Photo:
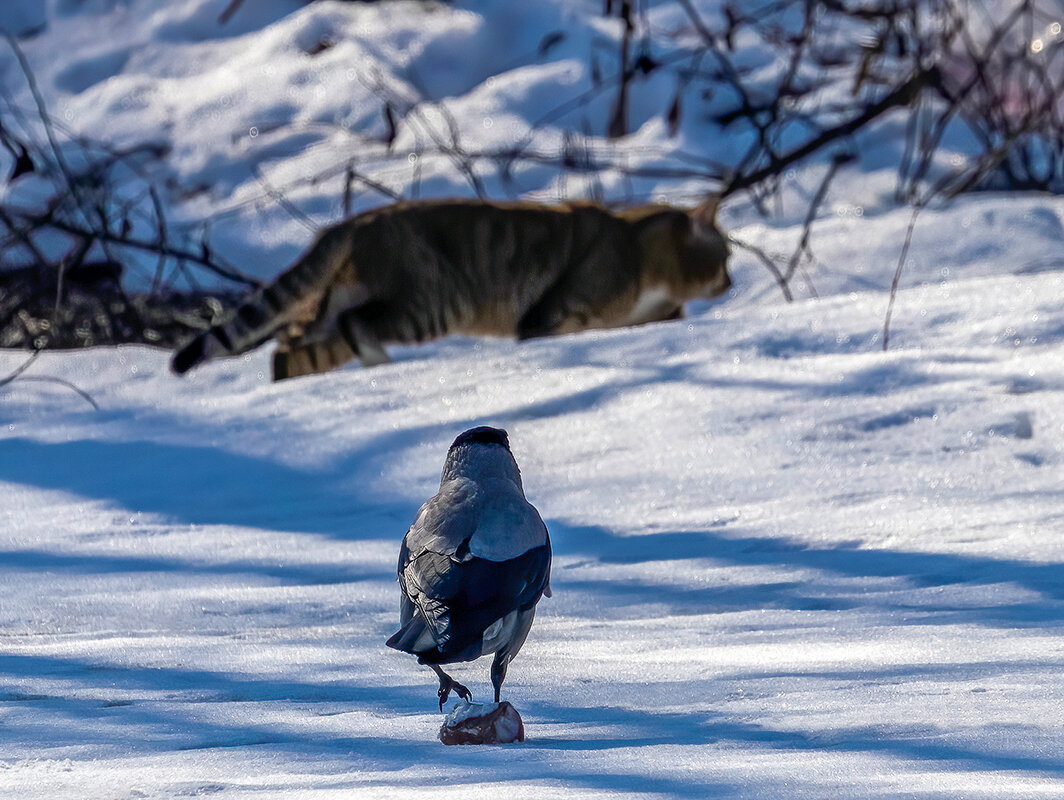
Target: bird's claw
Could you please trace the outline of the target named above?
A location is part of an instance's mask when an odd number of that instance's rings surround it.
[[[471,702],[471,693],[468,688],[448,677],[447,678],[441,677],[440,682],[440,687],[438,691],[439,703],[440,711],[442,712],[444,704],[447,700],[452,690],[463,700],[467,702]]]

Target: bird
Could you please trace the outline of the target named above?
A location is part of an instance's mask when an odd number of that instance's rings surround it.
[[[439,492],[423,504],[401,543],[397,569],[400,588],[400,629],[385,642],[390,647],[417,656],[418,663],[429,666],[439,678],[438,700],[441,712],[452,691],[468,704],[472,693],[443,670],[441,665],[475,660],[484,655],[495,654],[489,671],[497,704],[509,664],[525,642],[541,596],[551,597],[549,578],[552,553],[548,531],[537,509],[525,499],[519,468],[512,454],[506,430],[481,425],[460,433],[450,446],[443,467]]]

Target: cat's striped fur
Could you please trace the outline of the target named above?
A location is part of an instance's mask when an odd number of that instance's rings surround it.
[[[611,211],[592,203],[553,205],[452,200],[399,203],[363,213],[326,228],[309,250],[271,285],[247,297],[230,320],[200,334],[174,356],[172,369],[181,374],[209,358],[246,352],[274,337],[279,343],[272,362],[274,380],[330,370],[356,357],[368,366],[388,360],[384,344],[422,342],[449,334],[533,337],[604,327],[619,327],[681,316],[685,300],[716,296],[728,290],[727,245],[715,225],[711,204],[689,211],[655,205]]]

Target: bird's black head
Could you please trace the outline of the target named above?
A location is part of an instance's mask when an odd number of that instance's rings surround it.
[[[480,426],[468,430],[459,435],[451,445],[451,449],[467,444],[498,444],[509,449],[508,435],[505,430],[484,426]]]
[[[520,472],[510,448],[507,434],[505,430],[484,426],[480,426],[468,430],[459,435],[448,450],[441,476],[441,486],[448,481],[458,479],[470,480],[475,482],[507,479],[513,481],[520,490]]]

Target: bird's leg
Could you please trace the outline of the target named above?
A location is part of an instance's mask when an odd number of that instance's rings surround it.
[[[501,686],[506,675],[509,661],[509,656],[500,657],[500,653],[496,652],[490,671],[492,684],[494,688],[494,702],[498,703],[500,699]]]
[[[471,702],[471,694],[468,688],[454,680],[437,665],[433,664],[429,664],[430,668],[439,676],[440,686],[438,693],[440,710],[443,711],[443,706],[453,689],[461,698],[467,702]]]

